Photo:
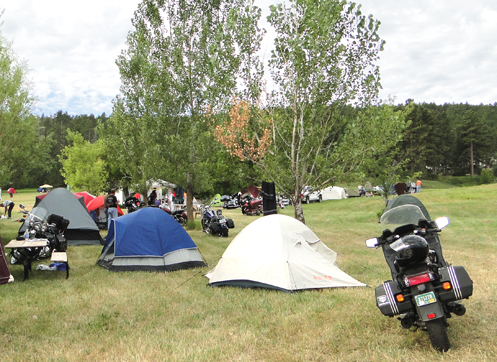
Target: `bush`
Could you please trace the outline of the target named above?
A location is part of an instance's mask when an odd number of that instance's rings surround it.
[[[443,176],[439,175],[439,181],[447,183],[455,186],[462,187],[475,186],[480,184],[479,178],[475,177],[467,176]]]
[[[482,169],[479,179],[480,184],[489,184],[493,182],[493,173],[491,169],[485,168],[487,169]]]

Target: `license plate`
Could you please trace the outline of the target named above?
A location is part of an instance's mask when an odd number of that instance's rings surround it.
[[[415,298],[417,306],[423,306],[434,303],[437,301],[434,293],[432,292],[428,292],[430,293],[427,293],[415,296]]]

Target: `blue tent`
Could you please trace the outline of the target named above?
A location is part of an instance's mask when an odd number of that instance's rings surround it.
[[[182,269],[207,266],[200,254],[196,245],[188,234],[176,220],[163,210],[156,208],[144,208],[137,211],[112,220],[102,252],[96,263],[112,271],[171,271]]]

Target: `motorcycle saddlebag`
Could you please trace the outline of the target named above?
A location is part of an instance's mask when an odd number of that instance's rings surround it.
[[[211,230],[211,232],[213,235],[217,235],[220,231],[220,227],[218,223],[216,222],[211,222],[209,226]]]
[[[393,317],[393,316],[405,313],[413,309],[414,307],[412,303],[408,297],[402,302],[398,302],[396,299],[396,295],[401,294],[402,291],[397,281],[387,281],[375,288],[376,305],[385,316]]]
[[[473,283],[464,267],[462,266],[447,266],[449,267],[440,268],[438,270],[441,277],[440,282],[442,283],[446,282],[450,282],[451,288],[447,290],[441,289],[439,293],[440,300],[443,302],[447,302],[459,300],[466,298],[472,295],[473,291]]]
[[[231,218],[227,218],[226,221],[226,223],[228,227],[229,228],[231,229],[235,227],[234,222]]]

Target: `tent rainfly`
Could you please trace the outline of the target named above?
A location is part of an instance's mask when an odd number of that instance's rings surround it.
[[[295,219],[285,215],[273,214],[258,219],[247,226],[238,234],[228,247],[216,267],[206,274],[211,286],[259,287],[289,291],[338,287],[349,287],[366,286],[339,269],[336,264],[337,253],[330,249],[304,224]]]
[[[97,264],[112,271],[171,271],[190,268],[208,266],[203,260],[196,245],[188,234],[183,228],[172,216],[160,209],[151,207],[138,210],[134,212],[112,220],[105,244]]]

